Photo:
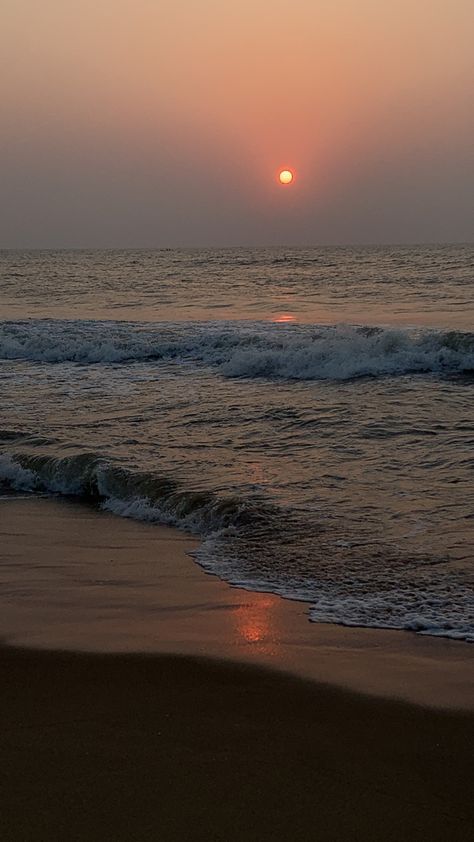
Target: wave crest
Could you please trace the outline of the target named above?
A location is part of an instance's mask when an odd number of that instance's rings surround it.
[[[474,334],[454,331],[427,331],[343,326],[321,327],[299,325],[288,327],[261,324],[193,325],[147,325],[135,323],[42,321],[0,323],[0,358],[48,363],[115,364],[168,360],[209,366],[225,376],[251,378],[279,378],[299,380],[333,379],[343,380],[366,376],[399,375],[412,372],[429,373],[464,373],[474,371]]]
[[[235,496],[221,497],[214,492],[182,488],[175,480],[150,473],[136,472],[105,462],[95,453],[81,453],[65,457],[21,453],[13,455],[0,453],[0,486],[5,491],[26,491],[36,493],[50,493],[77,497],[99,505],[103,508],[125,517],[176,526],[204,536],[232,527],[240,527],[250,523],[255,524],[270,519],[273,513],[271,507],[260,502]]]

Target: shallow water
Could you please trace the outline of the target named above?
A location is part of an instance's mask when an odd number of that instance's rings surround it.
[[[474,641],[474,537],[473,533],[474,355],[472,276],[474,250],[467,246],[408,248],[105,252],[2,252],[1,261],[0,371],[2,394],[0,473],[6,494],[15,489],[86,496],[120,515],[176,524],[204,536],[198,562],[230,582],[309,601],[313,620],[410,629]]]

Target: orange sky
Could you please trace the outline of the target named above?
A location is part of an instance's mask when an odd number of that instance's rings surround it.
[[[318,0],[243,0],[234,3],[216,0],[3,0],[0,36],[1,155],[5,166],[1,218],[4,245],[129,245],[362,242],[472,239],[473,154],[474,12],[473,0]],[[281,166],[294,167],[298,176],[291,188],[281,188],[273,176]]]

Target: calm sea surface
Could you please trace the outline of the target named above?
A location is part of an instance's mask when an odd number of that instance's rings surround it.
[[[229,582],[309,602],[313,621],[398,628],[474,641],[474,247],[468,246],[371,248],[0,252],[0,481],[5,495],[17,492],[67,494],[91,498],[118,515],[177,525],[203,537],[197,561]]]

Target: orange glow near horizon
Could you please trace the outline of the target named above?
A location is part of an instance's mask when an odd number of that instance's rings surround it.
[[[474,11],[472,0],[377,3],[372,0],[336,0],[319,4],[305,0],[240,0],[239,4],[137,0],[43,0],[7,0],[1,5],[0,50],[7,72],[0,75],[2,158],[2,197],[8,210],[1,228],[2,243],[9,244],[135,244],[139,245],[381,242],[469,240],[472,185],[466,174],[472,172],[472,31]]]
[[[279,172],[279,180],[282,185],[288,185],[292,183],[294,179],[294,174],[290,169],[284,169]]]
[[[292,314],[288,313],[281,313],[271,319],[272,322],[277,323],[291,323],[296,321],[296,316]]]

